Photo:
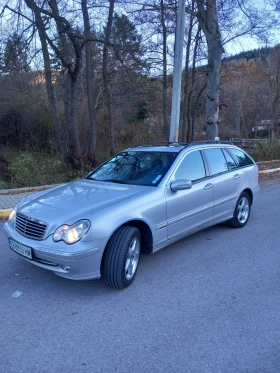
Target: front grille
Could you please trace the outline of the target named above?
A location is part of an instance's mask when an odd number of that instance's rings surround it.
[[[18,232],[24,236],[34,239],[38,240],[42,240],[44,236],[45,232],[47,228],[47,224],[43,222],[28,217],[21,214],[17,214],[16,217],[16,228],[17,232]]]

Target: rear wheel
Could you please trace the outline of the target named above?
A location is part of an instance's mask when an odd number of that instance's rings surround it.
[[[229,222],[232,227],[239,228],[245,226],[249,219],[251,207],[251,200],[248,194],[244,192],[242,192],[237,202],[233,217]]]
[[[133,281],[135,277],[139,263],[141,244],[141,236],[139,231],[136,227],[124,226],[118,229],[112,236],[110,239],[104,254],[103,263],[103,276],[105,281],[109,286],[122,289],[130,285]]]

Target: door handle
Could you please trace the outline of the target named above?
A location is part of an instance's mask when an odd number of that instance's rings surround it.
[[[214,186],[212,185],[214,184],[211,183],[207,184],[204,188],[204,190],[207,190],[212,188]]]
[[[234,179],[236,179],[240,178],[240,175],[238,174],[237,173],[234,177]]]

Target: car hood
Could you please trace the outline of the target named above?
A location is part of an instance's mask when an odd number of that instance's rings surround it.
[[[108,207],[149,191],[150,187],[137,185],[115,184],[108,182],[98,182],[85,179],[60,186],[42,193],[36,194],[26,198],[18,205],[18,212],[30,217],[53,224],[71,224],[80,219],[89,218],[95,213]]]

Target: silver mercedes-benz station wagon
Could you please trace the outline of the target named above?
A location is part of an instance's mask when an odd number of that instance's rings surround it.
[[[77,280],[103,278],[108,285],[117,288],[124,288],[130,285],[135,277],[141,253],[153,253],[168,245],[193,233],[215,224],[227,221],[233,227],[242,228],[248,221],[252,204],[259,189],[258,167],[254,161],[246,152],[231,144],[218,141],[202,141],[188,144],[174,143],[145,143],[123,151],[108,160],[82,180],[69,183],[35,194],[24,199],[13,209],[4,227],[9,239],[10,248],[30,263],[49,270],[60,276]]]

